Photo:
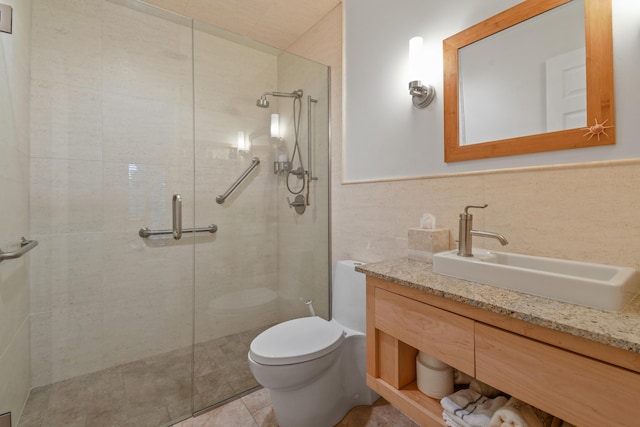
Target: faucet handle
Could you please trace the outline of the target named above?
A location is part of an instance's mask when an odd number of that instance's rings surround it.
[[[464,214],[462,215],[469,215],[468,210],[468,209],[473,208],[483,209],[489,206],[487,205],[489,204],[485,204],[481,206],[477,205],[469,205],[464,208]]]

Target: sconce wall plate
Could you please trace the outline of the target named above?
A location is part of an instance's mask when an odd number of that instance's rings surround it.
[[[426,107],[432,102],[435,97],[436,93],[435,89],[432,85],[426,86],[422,84],[419,80],[409,82],[409,92],[412,97],[412,101],[414,106],[421,109]]]

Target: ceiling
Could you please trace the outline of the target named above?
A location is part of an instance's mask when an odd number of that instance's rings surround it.
[[[144,0],[146,2],[191,18],[211,24],[281,49],[288,47],[339,4],[343,0]]]

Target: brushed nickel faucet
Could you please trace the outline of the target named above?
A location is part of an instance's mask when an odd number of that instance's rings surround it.
[[[485,231],[475,230],[472,229],[473,215],[468,213],[468,209],[473,208],[485,209],[488,205],[486,204],[482,206],[477,206],[471,205],[465,207],[464,212],[459,215],[459,231],[458,250],[457,255],[464,257],[472,257],[472,235],[483,237],[488,237],[497,239],[503,246],[508,244],[507,239],[502,235],[498,233]]]

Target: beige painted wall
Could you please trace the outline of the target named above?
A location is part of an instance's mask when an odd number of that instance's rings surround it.
[[[450,246],[454,248],[457,231],[457,220],[465,205],[487,203],[490,207],[474,216],[476,228],[503,233],[511,243],[502,249],[494,240],[476,239],[475,245],[514,252],[613,264],[640,268],[640,222],[636,219],[640,208],[640,163],[633,160],[616,164],[578,164],[568,168],[524,169],[487,174],[448,176],[400,181],[342,184],[342,13],[340,5],[289,49],[295,52],[332,66],[332,260],[353,259],[370,262],[407,255],[407,229],[419,226],[422,213],[429,212],[436,216],[438,226],[451,229]],[[618,111],[619,119],[633,116],[632,111]],[[617,91],[625,90],[621,82],[617,82]]]

